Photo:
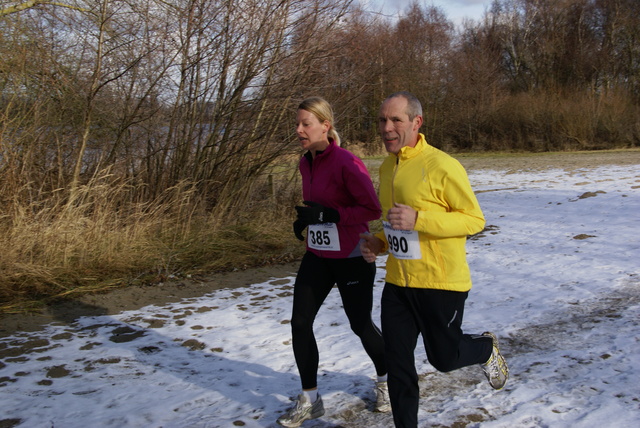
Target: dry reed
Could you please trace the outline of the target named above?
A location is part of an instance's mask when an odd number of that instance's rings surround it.
[[[277,195],[265,193],[265,183],[256,182],[253,189],[247,189],[241,206],[233,194],[226,195],[214,209],[207,209],[198,196],[194,183],[183,182],[170,188],[150,203],[136,200],[142,190],[104,170],[79,189],[73,202],[66,201],[56,191],[37,204],[14,200],[0,218],[0,312],[23,311],[34,307],[34,302],[41,304],[90,292],[97,292],[139,283],[151,284],[160,282],[169,276],[211,272],[288,260],[299,255],[300,248],[291,237],[291,208],[296,194],[295,185],[283,183]]]

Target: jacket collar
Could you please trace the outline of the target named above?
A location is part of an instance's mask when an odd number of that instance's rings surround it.
[[[316,157],[323,155],[323,156],[327,156],[333,151],[336,146],[335,141],[331,138],[329,138],[329,146],[324,150],[320,151],[316,151]],[[304,155],[304,157],[308,159],[310,163],[312,160],[312,156],[310,151],[307,151]]]
[[[401,148],[399,152],[396,156],[400,159],[403,160],[412,158],[416,156],[426,148],[428,144],[427,143],[425,137],[422,133],[419,133],[418,141],[414,147],[406,146]]]

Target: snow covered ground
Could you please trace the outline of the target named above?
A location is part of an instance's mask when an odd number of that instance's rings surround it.
[[[504,391],[491,390],[479,367],[470,367],[446,374],[436,372],[426,360],[422,344],[415,352],[421,378],[420,426],[523,427],[640,427],[640,166],[593,167],[574,171],[554,170],[511,173],[487,170],[469,173],[487,220],[486,231],[470,239],[467,245],[474,286],[466,305],[464,329],[467,333],[496,332],[512,373]],[[43,331],[17,334],[0,340],[0,427],[47,427],[66,428],[107,427],[273,427],[278,416],[290,406],[300,387],[291,349],[289,321],[294,274],[244,288],[222,290],[173,304],[150,306],[113,316],[83,317],[74,325],[52,324]],[[321,355],[319,385],[327,413],[320,419],[305,422],[304,427],[391,427],[391,415],[373,413],[373,367],[348,325],[336,290],[327,299],[315,323]],[[385,257],[379,257],[374,319],[379,320],[379,296],[383,287]]]

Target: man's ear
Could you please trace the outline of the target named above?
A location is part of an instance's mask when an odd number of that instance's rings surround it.
[[[423,117],[421,116],[416,116],[414,119],[414,131],[416,131],[422,126],[423,122]]]

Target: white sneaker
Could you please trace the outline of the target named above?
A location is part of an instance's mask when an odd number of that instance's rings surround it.
[[[386,413],[391,411],[391,407],[390,402],[387,381],[382,381],[380,382],[376,382],[376,405],[375,409],[377,412]]]
[[[482,364],[482,368],[490,384],[494,389],[499,390],[503,388],[507,381],[509,374],[507,363],[500,353],[497,336],[490,332],[486,332],[482,334],[482,336],[491,337],[493,344],[492,352],[489,359],[486,363]]]
[[[306,420],[314,419],[321,416],[325,413],[322,399],[319,394],[317,400],[312,404],[304,394],[300,394],[297,399],[295,406],[290,409],[287,413],[278,418],[277,423],[285,427],[298,427]]]

